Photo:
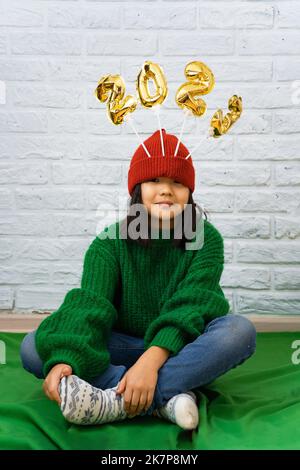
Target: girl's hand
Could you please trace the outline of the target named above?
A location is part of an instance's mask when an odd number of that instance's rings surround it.
[[[43,389],[47,397],[51,400],[57,401],[60,406],[61,400],[59,395],[58,388],[59,384],[62,377],[72,375],[72,369],[70,365],[66,364],[56,364],[50,371],[45,379],[43,383]]]
[[[124,394],[124,402],[125,410],[130,418],[140,413],[145,409],[146,412],[152,403],[158,378],[158,368],[146,361],[138,360],[124,375],[119,383],[117,390],[117,394]]]

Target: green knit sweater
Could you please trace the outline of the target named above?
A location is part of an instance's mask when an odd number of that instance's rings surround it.
[[[203,332],[205,325],[213,319],[228,313],[230,307],[219,284],[224,265],[224,249],[222,236],[210,221],[204,220],[204,243],[201,248],[194,250],[183,250],[173,246],[170,239],[164,239],[159,231],[159,238],[153,240],[150,247],[141,246],[131,240],[122,239],[118,231],[120,222],[116,222],[103,230],[92,242],[85,253],[80,287],[71,289],[66,295],[61,306],[41,323],[36,332],[36,348],[43,362],[43,371],[45,376],[56,363],[66,363],[71,365],[73,373],[87,380],[104,372],[110,363],[110,357],[107,347],[107,342],[112,329],[134,336],[144,338],[145,350],[154,345],[166,348],[171,352],[170,356],[176,355],[186,344],[192,341]],[[118,237],[102,237],[114,228]]]

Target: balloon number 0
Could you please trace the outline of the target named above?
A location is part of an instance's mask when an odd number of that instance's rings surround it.
[[[149,61],[146,61],[138,75],[136,86],[137,92],[138,92],[141,104],[145,107],[152,107],[158,104],[162,104],[166,97],[168,92],[167,83],[162,69],[159,65]],[[153,80],[156,89],[153,95],[150,94],[149,87],[149,80]]]

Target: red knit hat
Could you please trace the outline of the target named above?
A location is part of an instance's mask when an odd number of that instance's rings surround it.
[[[148,156],[142,144],[136,150],[131,160],[128,175],[128,191],[131,196],[136,184],[157,177],[168,177],[179,181],[193,192],[195,184],[195,171],[191,155],[188,159],[184,158],[190,153],[181,141],[176,156],[174,155],[178,140],[178,138],[174,135],[166,133],[165,129],[162,129],[165,156],[163,156],[160,134],[160,130],[155,131],[151,136],[143,142],[151,156],[151,158]]]

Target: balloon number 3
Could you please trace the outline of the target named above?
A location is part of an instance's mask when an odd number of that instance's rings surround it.
[[[242,97],[238,97],[237,95],[233,95],[228,102],[228,106],[229,112],[223,118],[223,111],[220,109],[215,112],[211,120],[211,126],[213,130],[213,137],[219,137],[224,134],[227,133],[230,128],[239,118],[242,112]]]

